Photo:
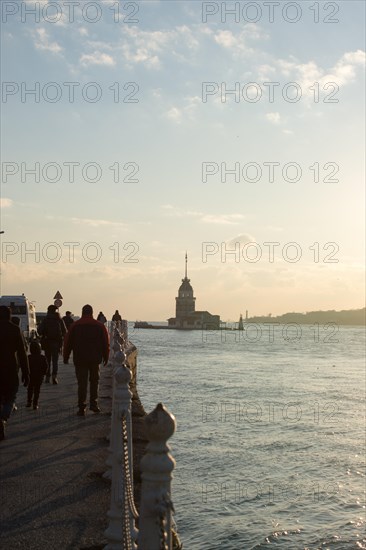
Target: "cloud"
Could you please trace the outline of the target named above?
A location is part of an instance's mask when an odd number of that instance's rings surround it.
[[[99,228],[106,227],[110,228],[123,229],[123,230],[127,229],[127,225],[122,222],[115,222],[107,220],[97,219],[79,218],[73,217],[71,219],[72,223],[89,226],[90,227],[94,227]]]
[[[241,214],[208,214],[196,211],[184,210],[173,206],[173,205],[168,204],[160,206],[166,211],[167,216],[178,218],[183,218],[187,217],[194,218],[200,223],[219,224],[234,225],[240,223],[245,217]]]
[[[160,206],[166,211],[167,216],[183,218],[181,217],[200,217],[204,215],[202,212],[192,211],[188,210],[188,211],[178,208],[170,204],[165,204]]]
[[[177,123],[181,123],[182,119],[182,111],[176,107],[172,107],[166,114],[167,117]]]
[[[197,108],[202,105],[202,101],[200,97],[196,96],[189,96],[184,98],[185,103],[182,107],[175,106],[171,107],[164,115],[177,124],[179,124],[183,121],[196,121],[196,116]]]
[[[330,83],[334,83],[340,86],[352,83],[356,78],[357,74],[357,69],[365,65],[365,52],[361,50],[345,52],[332,68],[326,69],[318,66],[315,61],[311,60],[305,63],[299,63],[296,59],[291,56],[289,60],[278,59],[273,62],[284,76],[299,84],[304,95],[314,97],[314,83],[319,83],[320,92],[327,94],[331,94],[334,90],[330,87]],[[329,84],[328,88],[325,86]]]
[[[225,48],[232,48],[232,47],[237,45],[238,42],[231,31],[227,30],[219,30],[214,37],[215,42]]]
[[[162,67],[164,58],[171,57],[185,63],[190,59],[194,62],[197,50],[202,46],[202,37],[207,36],[214,38],[213,33],[203,33],[200,25],[180,25],[168,30],[150,31],[143,30],[135,26],[123,28],[123,41],[116,45],[117,49],[121,50],[124,60],[130,65],[140,63],[151,69],[159,69]]]
[[[168,49],[168,43],[171,43],[174,36],[174,31],[144,31],[135,27],[126,27],[124,30],[124,40],[121,45],[121,48],[124,59],[130,64],[138,63],[142,63],[151,68],[159,68],[161,63],[159,55]]]
[[[281,120],[280,114],[277,112],[270,112],[272,113],[267,113],[266,116],[267,120],[276,125],[280,124]]]
[[[348,52],[343,55],[331,71],[331,75],[333,73],[335,79],[338,84],[346,84],[353,81],[356,76],[356,68],[365,66],[365,58],[366,60],[365,52],[361,50],[356,50],[358,51]]]
[[[95,51],[91,54],[83,54],[80,59],[81,64],[85,66],[93,65],[97,65],[114,66],[116,63],[112,56],[99,51]]]
[[[220,30],[212,35],[214,42],[226,50],[232,53],[236,57],[245,57],[249,55],[253,55],[256,51],[248,45],[248,42],[254,40],[263,40],[268,38],[268,36],[258,25],[248,24],[244,28],[240,33],[234,33],[229,30]]]
[[[244,219],[244,216],[240,214],[227,214],[215,215],[211,215],[205,214],[207,215],[202,216],[201,221],[205,223],[221,224],[228,225],[235,225],[239,223]]]
[[[49,36],[48,32],[43,28],[38,28],[33,35],[35,40],[35,47],[40,50],[49,51],[57,54],[61,52],[63,48],[56,42],[51,42]]]
[[[8,198],[0,198],[0,208],[9,208],[13,206],[13,200]]]
[[[229,240],[226,244],[230,246],[235,246],[236,242],[237,243],[244,245],[250,242],[255,242],[255,238],[248,234],[241,234]]]

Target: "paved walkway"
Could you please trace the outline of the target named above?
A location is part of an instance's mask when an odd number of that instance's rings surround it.
[[[38,411],[26,408],[26,389],[21,385],[17,399],[18,412],[13,413],[7,424],[5,441],[0,442],[0,475],[1,479],[0,500],[0,548],[36,550],[99,549],[107,543],[103,533],[108,524],[107,514],[110,498],[110,484],[100,477],[104,471],[108,444],[105,437],[109,432],[111,399],[107,397],[110,393],[107,383],[106,370],[102,369],[99,404],[104,413],[98,415],[88,411],[85,418],[76,416],[77,408],[77,387],[73,364],[64,365],[59,361],[59,385],[42,384]]]

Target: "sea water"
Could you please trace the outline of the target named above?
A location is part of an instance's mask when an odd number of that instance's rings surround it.
[[[338,327],[334,325],[302,325],[284,326],[248,325],[244,331],[131,330],[130,338],[138,348],[138,390],[145,408],[149,413],[160,401],[176,416],[177,430],[169,442],[176,462],[172,492],[179,535],[186,550],[243,550],[272,548],[301,550],[330,549],[366,549],[365,524],[365,331],[363,327]]]

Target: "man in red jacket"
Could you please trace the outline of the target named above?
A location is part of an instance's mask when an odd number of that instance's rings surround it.
[[[102,361],[106,366],[109,356],[109,340],[108,333],[104,325],[93,318],[93,310],[91,305],[85,305],[82,309],[82,315],[81,319],[73,323],[65,337],[64,346],[64,363],[67,363],[72,350],[78,386],[78,416],[86,416],[86,406],[88,377],[90,380],[90,410],[96,413],[102,412],[98,405],[99,373],[99,366]]]

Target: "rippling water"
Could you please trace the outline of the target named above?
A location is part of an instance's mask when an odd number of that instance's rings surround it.
[[[186,550],[245,550],[270,548],[297,549],[366,549],[365,521],[365,330],[361,327],[340,327],[337,333],[330,327],[311,327],[307,325],[283,332],[283,325],[274,329],[251,327],[245,333],[153,330],[131,330],[130,337],[139,349],[138,372],[139,393],[146,410],[150,411],[161,400],[177,418],[177,431],[170,443],[177,463],[174,475],[173,497],[179,534]]]

